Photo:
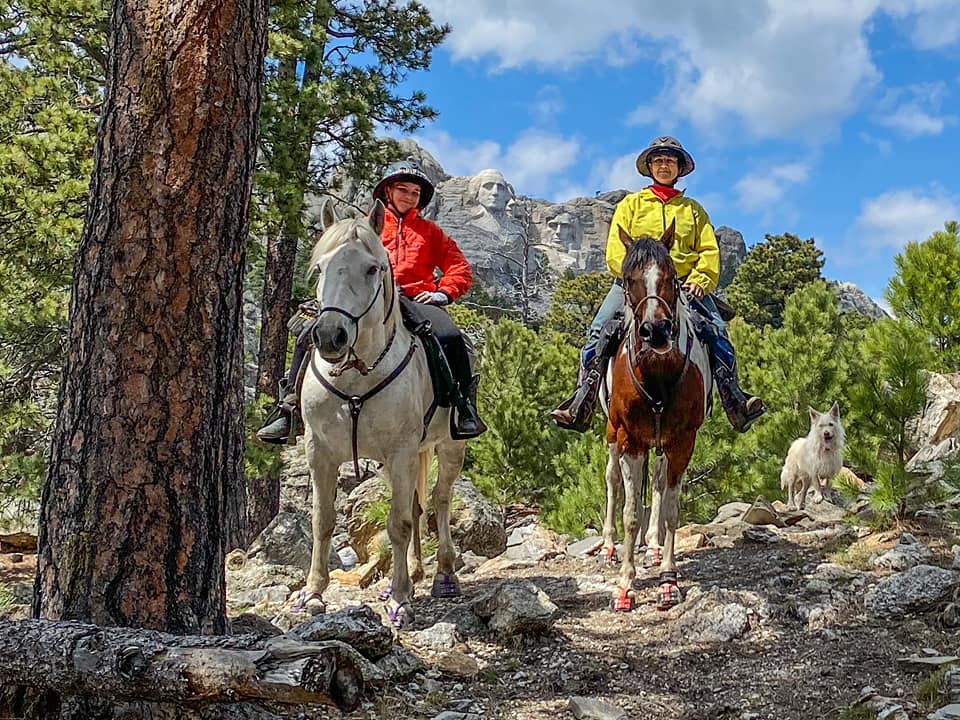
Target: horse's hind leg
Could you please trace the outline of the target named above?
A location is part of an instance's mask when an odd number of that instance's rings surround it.
[[[620,467],[620,454],[616,443],[609,443],[608,448],[609,455],[605,474],[606,488],[606,511],[603,529],[603,549],[605,566],[611,567],[617,562],[616,549],[617,534],[616,523],[624,505],[624,485]]]
[[[314,614],[324,613],[325,607],[321,597],[329,582],[329,563],[331,539],[335,523],[335,501],[337,485],[337,466],[329,461],[330,454],[318,448],[316,442],[308,431],[305,449],[312,483],[312,529],[313,539],[310,570],[304,587],[295,606],[297,610],[306,610]]]
[[[415,584],[424,579],[425,575],[422,548],[422,539],[426,534],[426,492],[430,462],[432,458],[432,452],[420,452],[419,457],[419,463],[414,500],[412,504],[413,530],[411,543],[408,547],[408,553],[407,557],[411,581]]]
[[[461,472],[465,454],[465,443],[458,441],[440,444],[437,449],[439,469],[437,482],[433,491],[433,503],[436,515],[438,536],[437,570],[432,589],[432,596],[440,598],[457,597],[461,595],[459,581],[455,573],[456,551],[451,537],[450,522],[453,483]]]
[[[635,560],[638,531],[642,512],[642,501],[640,489],[647,472],[647,452],[641,451],[640,455],[620,455],[620,473],[623,480],[624,498],[623,521],[624,527],[623,558],[613,603],[615,610],[630,611],[633,606],[632,583],[636,576],[636,567]]]
[[[391,622],[398,627],[403,627],[412,622],[413,616],[410,605],[413,593],[413,586],[409,575],[407,558],[408,548],[414,528],[412,512],[417,474],[419,466],[418,449],[414,447],[401,449],[385,463],[392,491],[392,496],[387,525],[387,533],[391,543],[393,566],[391,586],[391,597],[387,602],[387,609]]]

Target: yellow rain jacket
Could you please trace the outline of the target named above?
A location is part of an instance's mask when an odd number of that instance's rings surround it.
[[[659,238],[669,226],[672,220],[676,219],[675,238],[670,254],[680,277],[699,286],[708,294],[717,287],[720,271],[720,256],[718,243],[708,215],[700,203],[679,193],[664,204],[649,188],[645,188],[624,198],[617,206],[611,223],[606,250],[607,265],[614,275],[621,277],[621,265],[626,253],[626,249],[620,239],[618,227],[622,227],[634,238],[645,236]]]

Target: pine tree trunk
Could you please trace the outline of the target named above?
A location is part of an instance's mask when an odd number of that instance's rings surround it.
[[[104,109],[98,133],[89,202],[72,288],[69,344],[41,513],[34,616],[185,633],[222,633],[225,629],[224,554],[244,530],[242,373],[242,277],[266,27],[264,0],[114,0]]]

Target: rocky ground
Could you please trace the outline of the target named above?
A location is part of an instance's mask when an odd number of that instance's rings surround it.
[[[506,551],[490,560],[468,552],[460,574],[464,596],[457,600],[431,600],[428,580],[418,585],[413,627],[396,634],[395,645],[412,653],[414,664],[369,689],[359,709],[347,715],[318,708],[299,708],[295,714],[265,711],[264,717],[335,718],[421,718],[435,720],[594,718],[651,718],[777,720],[820,718],[903,720],[960,717],[938,709],[960,700],[951,690],[960,680],[951,670],[958,648],[960,613],[953,601],[960,582],[952,526],[936,515],[894,530],[875,532],[843,518],[844,510],[826,503],[811,508],[808,517],[762,503],[725,506],[713,523],[681,529],[680,582],[687,596],[681,605],[664,613],[655,610],[656,574],[643,570],[635,583],[638,608],[626,614],[608,609],[618,569],[603,567],[594,538],[571,544],[538,526],[534,515],[510,530]],[[227,567],[231,606],[235,615],[246,611],[274,621],[278,633],[304,618],[289,615],[287,593],[303,580],[294,569],[260,563],[255,552]],[[363,603],[380,612],[377,594],[384,580],[359,588],[356,571],[340,572],[325,595],[329,614]],[[4,554],[0,571],[8,587],[29,584],[33,558],[28,555],[14,563]]]

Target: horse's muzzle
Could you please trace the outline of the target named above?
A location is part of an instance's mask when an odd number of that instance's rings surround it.
[[[327,361],[333,363],[338,362],[345,357],[349,349],[350,333],[342,318],[335,315],[319,318],[313,330],[313,339],[321,356]]]
[[[661,350],[666,348],[670,345],[672,326],[670,319],[662,319],[654,322],[641,322],[637,328],[638,337],[646,344],[655,350]]]

